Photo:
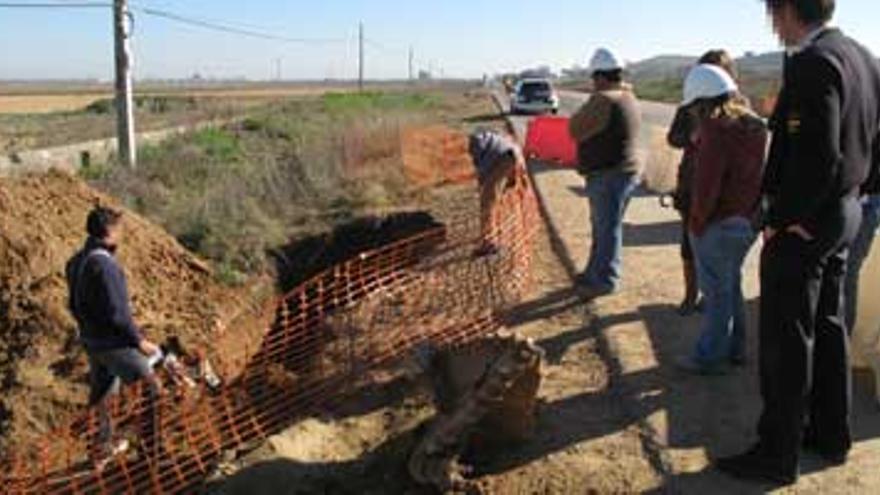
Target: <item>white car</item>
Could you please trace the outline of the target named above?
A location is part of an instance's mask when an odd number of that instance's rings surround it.
[[[529,114],[558,113],[559,107],[559,98],[555,90],[549,80],[543,79],[523,79],[517,83],[511,96],[510,103],[510,110],[511,114]]]

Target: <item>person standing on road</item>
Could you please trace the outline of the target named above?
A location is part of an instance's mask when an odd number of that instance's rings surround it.
[[[699,339],[693,354],[681,359],[677,366],[686,371],[701,374],[718,374],[726,371],[728,365],[743,366],[746,359],[746,315],[742,287],[742,267],[745,257],[756,239],[755,224],[760,208],[761,190],[767,135],[766,125],[738,96],[738,88],[733,78],[721,68],[713,65],[701,64],[692,69],[685,81],[683,108],[688,108],[688,120],[694,124],[692,138],[693,167],[692,202],[689,208],[688,227],[691,243],[696,253],[699,286],[705,297],[705,311]]]
[[[680,254],[682,261],[685,290],[685,296],[678,309],[680,316],[689,316],[701,310],[703,304],[700,299],[695,260],[688,227],[688,223],[691,201],[694,170],[694,155],[695,151],[694,140],[696,126],[691,117],[690,105],[683,105],[678,108],[666,138],[671,147],[683,150],[682,160],[679,165],[676,190],[673,196],[675,209],[680,213],[682,220],[682,234],[680,244]],[[711,64],[724,69],[731,77],[736,78],[736,71],[733,59],[725,50],[711,50],[698,59],[698,64]],[[742,103],[749,104],[744,97],[738,96]]]
[[[605,48],[597,50],[589,65],[595,90],[589,100],[570,120],[570,134],[578,145],[578,171],[586,180],[586,190],[590,205],[590,218],[592,230],[592,243],[587,268],[578,278],[578,285],[586,291],[588,297],[593,298],[611,294],[618,289],[621,276],[621,256],[623,240],[623,221],[630,199],[638,184],[641,168],[637,147],[641,124],[641,115],[637,99],[631,87],[623,81],[623,62],[614,54]]]
[[[475,254],[479,256],[493,254],[498,250],[495,229],[499,227],[497,220],[500,216],[499,207],[499,200],[506,190],[524,179],[526,173],[524,157],[520,147],[512,136],[489,130],[478,130],[469,137],[469,151],[477,171],[480,194],[482,244]]]
[[[843,290],[848,252],[861,224],[860,190],[867,180],[880,126],[880,72],[873,54],[837,29],[827,26],[835,10],[835,0],[764,0],[775,31],[788,48],[783,84],[771,122],[773,137],[764,183],[765,201],[767,206],[761,268],[760,373],[763,409],[758,426],[758,442],[744,454],[720,459],[715,464],[721,471],[740,477],[791,485],[798,479],[801,446],[816,451],[831,465],[845,464],[852,444],[850,425],[851,376],[847,330],[844,313]]]
[[[154,406],[161,387],[152,370],[151,361],[161,354],[160,348],[145,338],[133,321],[125,276],[114,255],[122,238],[122,217],[120,212],[100,206],[91,211],[87,220],[88,238],[83,248],[67,264],[66,273],[69,290],[69,306],[78,324],[80,339],[88,356],[90,391],[89,404],[97,409],[99,424],[93,450],[93,459],[97,468],[102,469],[112,458],[128,450],[127,440],[115,438],[110,418],[109,401],[117,392],[120,380],[126,383],[144,380],[146,394],[141,437],[147,449],[155,448],[156,418]]]

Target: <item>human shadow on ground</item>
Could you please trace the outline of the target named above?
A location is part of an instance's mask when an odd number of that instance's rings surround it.
[[[681,222],[677,220],[667,221],[669,222],[646,224],[640,224],[624,223],[624,236],[623,238],[625,247],[637,247],[660,246],[676,245],[680,243],[682,234]]]
[[[755,440],[755,428],[761,405],[757,372],[758,299],[747,302],[749,364],[726,376],[715,377],[693,376],[677,370],[674,364],[680,357],[691,353],[699,335],[700,315],[682,319],[670,305],[647,304],[630,313],[604,316],[587,315],[583,325],[538,343],[547,350],[549,362],[558,361],[573,345],[592,341],[608,370],[610,383],[605,389],[577,395],[547,404],[542,413],[534,441],[503,454],[484,469],[490,473],[504,472],[564,450],[575,444],[621,431],[635,425],[642,431],[642,448],[649,462],[664,479],[657,493],[762,493],[774,487],[734,480],[708,467],[698,472],[676,474],[671,472],[671,455],[687,457],[688,462],[675,464],[707,465],[707,460],[738,453],[748,448]],[[877,413],[869,377],[857,374],[854,410],[854,437],[857,442],[880,438],[880,417]],[[543,198],[539,198],[542,212],[555,252],[570,276],[574,276],[572,257],[546,208]],[[679,230],[677,221],[648,228],[644,237],[677,243]],[[633,322],[644,326],[650,341],[649,349],[635,350],[644,343],[619,338]],[[631,352],[651,352],[637,362],[643,363],[655,357],[657,366],[627,371],[620,356]],[[807,474],[827,468],[818,458],[805,455],[801,471]],[[663,414],[666,430],[654,432],[648,417]]]
[[[653,197],[657,198],[659,202],[662,195],[652,191],[644,187],[640,186],[633,192],[632,198],[648,198]],[[584,198],[588,197],[585,186],[581,185],[573,186],[569,185],[567,188],[569,192],[577,196]],[[546,172],[549,169],[553,169],[566,168],[571,169],[572,167],[554,166],[551,164],[545,162],[541,162],[542,172]]]
[[[335,462],[307,462],[290,459],[270,459],[250,466],[217,483],[208,484],[203,492],[210,495],[231,495],[320,494],[403,493],[415,495],[426,495],[435,493],[425,488],[420,488],[411,480],[406,470],[406,462],[424,425],[420,426],[389,439],[357,459]]]

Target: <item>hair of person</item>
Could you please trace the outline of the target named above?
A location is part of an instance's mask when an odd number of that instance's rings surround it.
[[[737,93],[729,93],[714,98],[698,100],[694,105],[697,105],[698,113],[701,119],[716,119],[739,120],[745,119],[752,120],[758,120],[757,116],[751,108],[747,101]]]
[[[623,70],[617,69],[618,70],[604,71],[597,71],[593,72],[592,76],[593,80],[601,78],[611,83],[619,83],[623,81]]]
[[[772,11],[780,9],[789,4],[794,10],[799,20],[805,24],[809,25],[828,22],[833,18],[836,6],[836,0],[763,0],[767,7]]]
[[[122,217],[122,213],[116,210],[98,205],[92,209],[87,218],[86,231],[91,236],[100,239],[106,238],[111,228],[119,223]]]
[[[719,67],[726,71],[729,75],[735,79],[738,77],[736,67],[734,60],[726,50],[720,49],[708,51],[699,58],[698,64],[707,64]]]

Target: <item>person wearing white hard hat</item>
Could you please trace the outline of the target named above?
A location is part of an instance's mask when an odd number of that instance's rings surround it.
[[[692,354],[681,358],[676,364],[684,371],[700,374],[723,374],[732,366],[743,366],[746,361],[746,315],[742,287],[742,268],[745,257],[757,238],[756,224],[760,211],[763,165],[768,134],[764,122],[737,97],[738,86],[729,73],[716,65],[702,64],[692,68],[685,81],[683,106],[687,107],[695,124],[693,158],[695,162],[688,225],[697,267],[699,287],[705,298],[705,307],[700,335]]]
[[[617,290],[621,279],[621,255],[623,239],[623,220],[630,199],[637,186],[642,167],[637,152],[637,142],[640,132],[641,116],[637,100],[630,86],[623,81],[624,64],[614,53],[606,49],[598,49],[590,62],[594,90],[589,100],[570,120],[570,134],[578,146],[578,171],[586,180],[586,190],[590,204],[590,218],[592,230],[592,243],[588,265],[576,282],[589,299],[610,294]]]
[[[677,174],[677,182],[673,197],[673,205],[682,217],[682,235],[680,241],[680,254],[682,261],[682,270],[685,289],[685,296],[678,308],[679,315],[686,317],[701,311],[703,306],[697,281],[696,263],[688,229],[688,222],[691,200],[691,192],[693,180],[695,146],[693,141],[696,124],[693,120],[689,106],[679,106],[667,135],[667,141],[670,146],[683,151]],[[701,56],[697,63],[714,65],[722,68],[735,79],[736,69],[734,61],[727,51],[716,49],[707,52]],[[740,94],[739,100],[745,105],[750,106],[749,100]]]

